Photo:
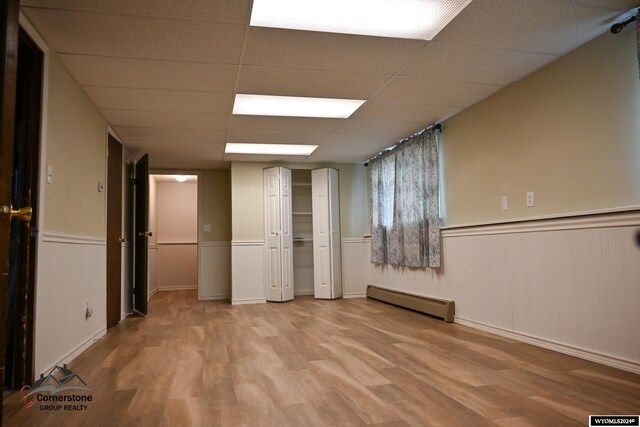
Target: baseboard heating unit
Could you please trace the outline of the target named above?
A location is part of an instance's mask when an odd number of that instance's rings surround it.
[[[372,285],[368,285],[366,296],[370,298],[426,314],[441,318],[446,322],[454,322],[455,308],[454,301],[430,297],[413,295],[377,287]]]

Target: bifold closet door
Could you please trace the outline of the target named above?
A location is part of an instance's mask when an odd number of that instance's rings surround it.
[[[340,232],[338,172],[334,169],[325,168],[312,170],[312,200],[313,234],[314,284],[314,297],[324,299],[334,299],[342,296],[341,268],[341,239]]]
[[[284,168],[277,167],[264,169],[264,212],[265,244],[265,266],[266,300],[271,301],[285,301],[293,299],[293,245],[291,199],[291,170]]]

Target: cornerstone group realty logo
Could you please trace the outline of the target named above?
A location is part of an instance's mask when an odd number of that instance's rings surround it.
[[[42,411],[86,411],[94,396],[90,395],[91,390],[80,376],[70,370],[65,363],[62,367],[57,366],[52,369],[46,377],[42,373],[39,378],[32,386],[27,385],[23,386],[20,391],[21,399],[27,409],[35,405]]]

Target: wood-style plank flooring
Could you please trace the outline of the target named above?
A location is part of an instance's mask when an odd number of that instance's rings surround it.
[[[302,296],[291,302],[231,307],[228,302],[198,301],[195,291],[161,292],[152,298],[148,318],[132,317],[122,322],[69,365],[92,388],[93,400],[85,413],[46,412],[34,407],[24,408],[15,394],[5,399],[4,422],[6,426],[305,426],[371,425],[389,426],[587,426],[589,414],[640,414],[640,376],[434,319],[373,300],[360,299],[325,301]]]

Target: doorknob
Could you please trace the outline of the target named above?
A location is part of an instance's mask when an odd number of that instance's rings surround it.
[[[15,217],[22,221],[26,222],[30,222],[32,215],[32,206],[25,207],[15,210],[11,207],[4,205],[0,208],[0,212],[5,215],[9,215],[11,219]]]
[[[138,235],[140,237],[149,237],[153,236],[153,233],[149,231],[145,231],[143,232],[139,232]]]

